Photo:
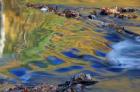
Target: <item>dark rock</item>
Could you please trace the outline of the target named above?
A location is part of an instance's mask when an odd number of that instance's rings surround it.
[[[57,92],[65,92],[66,90],[70,90],[70,92],[84,92],[84,90],[86,86],[90,86],[95,84],[99,82],[97,80],[93,80],[90,74],[81,73],[79,74],[74,75],[70,81],[66,81],[64,84],[60,84],[59,83]]]

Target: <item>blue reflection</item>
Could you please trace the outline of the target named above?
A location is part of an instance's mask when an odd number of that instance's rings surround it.
[[[68,68],[75,69],[83,69],[85,67],[81,66],[72,66]]]
[[[60,69],[56,69],[55,71],[60,73],[69,72],[73,69],[67,68],[58,68]]]
[[[98,56],[105,57],[106,55],[106,53],[104,53],[98,50],[96,50],[96,55]]]
[[[71,66],[69,67],[61,68],[54,70],[57,72],[64,73],[65,72],[69,72],[73,70],[77,70],[85,68],[82,66]]]
[[[70,51],[76,53],[80,52],[81,51],[75,48],[71,48]]]
[[[102,64],[98,63],[94,63],[94,64],[90,66],[93,68],[105,68],[106,66]]]
[[[47,64],[46,64],[41,61],[33,61],[32,64],[35,64],[33,65],[37,66],[41,68],[43,68],[47,67]]]
[[[78,60],[87,61],[94,62],[98,62],[102,61],[102,60],[95,57],[91,55],[86,54],[80,55],[77,53],[75,53],[70,50],[71,51],[66,51],[61,53],[70,58],[80,59]],[[97,55],[98,54],[101,54],[99,55],[105,56],[105,54],[98,51]]]
[[[9,71],[11,73],[19,77],[25,75],[23,74],[27,74],[26,73],[29,69],[22,67],[20,68],[16,68]]]
[[[108,40],[114,42],[118,42],[122,40],[122,38],[118,35],[120,34],[114,33],[110,33],[112,34],[108,34],[104,37]]]
[[[61,53],[70,58],[78,58],[78,55],[70,51],[65,51],[67,52],[63,52]]]
[[[58,58],[55,56],[48,56],[47,58],[47,62],[48,60],[50,64],[57,65],[64,63],[64,61],[63,60]]]
[[[109,67],[111,68],[106,68],[106,70],[113,72],[121,72],[125,69],[121,68],[117,68]]]
[[[41,82],[41,81],[45,79],[43,78],[47,79],[45,78],[51,78],[56,76],[53,74],[41,71],[36,71],[38,72],[32,72],[24,75],[19,78],[21,79],[23,83],[27,83],[32,84],[33,82],[33,84],[37,82]]]

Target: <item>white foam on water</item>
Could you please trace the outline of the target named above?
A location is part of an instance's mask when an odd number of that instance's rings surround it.
[[[140,43],[134,41],[126,40],[127,41],[123,41],[118,43],[114,45],[113,46],[112,52],[111,50],[107,55],[107,59],[111,62],[110,63],[114,65],[114,67],[123,68],[127,68],[131,69],[129,68],[136,69],[140,69]]]

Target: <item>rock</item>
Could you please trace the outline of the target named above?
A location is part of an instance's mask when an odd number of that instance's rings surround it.
[[[75,18],[79,17],[79,13],[73,10],[71,10],[67,9],[69,10],[64,10],[63,12],[67,18]]]
[[[133,8],[120,8],[117,10],[121,13],[134,12],[137,10]]]
[[[63,84],[58,85],[58,91],[56,92],[65,92],[67,90],[71,90],[68,92],[83,92],[86,86],[90,86],[95,84],[99,82],[97,81],[92,79],[91,75],[89,74],[82,73],[74,75],[70,81],[67,81]]]
[[[96,17],[95,15],[94,15],[89,15],[88,18],[92,20],[97,18]]]
[[[26,6],[29,7],[37,9],[40,9],[48,5],[43,4],[39,4],[27,3]]]
[[[109,9],[103,8],[102,8],[100,12],[100,15],[109,15],[108,10]]]
[[[48,12],[48,7],[42,7],[40,10],[43,12]]]

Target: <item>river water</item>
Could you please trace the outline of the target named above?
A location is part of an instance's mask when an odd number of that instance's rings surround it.
[[[89,22],[96,27],[97,30],[93,30],[100,34],[104,33],[103,37],[103,41],[104,39],[110,42],[110,44],[108,44],[108,48],[110,48],[110,50],[106,52],[101,50],[96,49],[94,56],[88,53],[81,53],[82,51],[78,48],[74,48],[68,49],[60,52],[58,53],[64,56],[62,57],[52,55],[55,53],[55,52],[45,57],[45,61],[44,59],[40,60],[37,60],[29,62],[29,65],[33,65],[42,69],[48,67],[48,66],[52,67],[50,68],[46,71],[37,70],[33,70],[28,66],[24,66],[10,69],[8,72],[13,75],[16,76],[7,80],[13,83],[19,82],[19,81],[26,84],[30,84],[41,83],[45,81],[52,84],[63,82],[68,79],[75,74],[82,72],[90,74],[95,78],[96,78],[101,81],[96,85],[93,87],[87,89],[88,91],[86,92],[93,92],[94,89],[95,91],[96,92],[138,92],[140,83],[140,73],[139,75],[140,69],[140,46],[139,35],[134,33],[129,32],[121,33],[118,32],[114,29],[106,27],[102,27],[102,23],[114,23],[120,25],[136,27],[140,27],[140,23],[132,20],[128,20],[114,19],[111,17],[103,17],[101,16],[93,20],[89,20],[85,22]],[[4,22],[4,15],[2,15],[2,25],[0,35],[1,35],[0,44],[0,56],[2,56],[4,48],[5,38]],[[75,62],[71,63],[70,64],[69,60],[73,60]],[[67,58],[66,61],[62,58]],[[128,29],[128,31],[134,31]],[[46,51],[49,52],[50,50]],[[89,40],[92,41],[94,40]]]

